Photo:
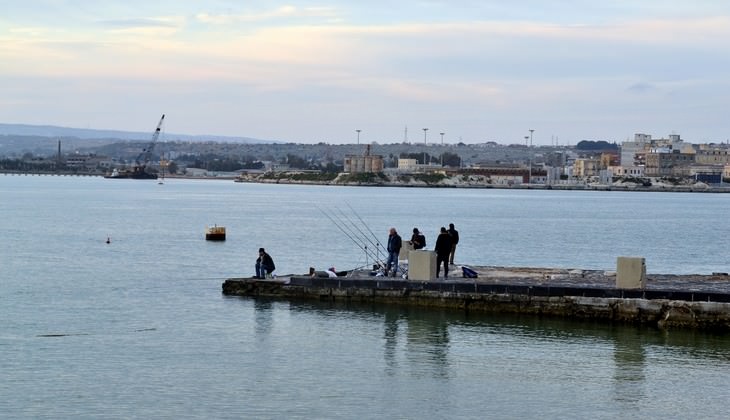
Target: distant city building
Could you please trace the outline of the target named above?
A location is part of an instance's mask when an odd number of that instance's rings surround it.
[[[673,150],[669,148],[657,148],[651,150],[646,156],[646,161],[645,172],[646,176],[655,177],[664,177],[669,176],[678,177],[690,175],[690,169],[695,160],[695,153],[684,153],[679,150]]]
[[[634,141],[626,141],[621,144],[620,165],[624,167],[639,166],[643,164],[643,156],[645,155],[646,147],[651,144],[651,135],[639,133],[634,135]]]
[[[611,166],[607,169],[612,172],[613,176],[622,176],[639,177],[643,177],[645,172],[645,167],[641,166],[631,166],[627,167],[621,166]]]
[[[613,180],[613,174],[610,170],[606,169],[601,169],[598,176],[599,178],[599,183],[603,185],[608,185],[612,184]]]
[[[562,167],[566,165],[567,159],[566,153],[562,152],[550,152],[545,154],[544,161],[546,165],[553,167]]]
[[[373,173],[382,172],[384,167],[382,155],[370,155],[370,145],[367,145],[364,155],[346,155],[344,161],[344,172],[349,173]]]
[[[111,160],[104,156],[99,156],[92,154],[73,154],[71,155],[67,155],[65,159],[65,163],[68,168],[92,170],[102,166],[107,167],[111,166]]]
[[[701,145],[696,153],[695,160],[697,164],[706,165],[726,165],[730,164],[730,149],[726,148],[718,148],[714,147],[712,148],[702,145]]]
[[[601,162],[599,159],[585,158],[579,158],[574,161],[573,166],[573,175],[579,177],[586,177],[597,176],[599,173]]]
[[[399,158],[397,163],[399,171],[410,172],[415,171],[418,166],[417,161],[418,160],[414,159]]]
[[[554,185],[560,183],[562,173],[561,166],[545,166],[546,174],[546,179],[545,183],[548,185]]]
[[[267,166],[268,171],[275,172],[286,172],[290,170],[291,168],[289,164],[285,163],[272,162]]]
[[[611,152],[602,152],[600,158],[600,169],[606,169],[610,166],[614,166],[620,164],[619,154]]]
[[[718,184],[722,183],[722,179],[724,175],[724,167],[720,166],[693,166],[690,170],[689,176],[696,181],[703,182],[707,184]]]

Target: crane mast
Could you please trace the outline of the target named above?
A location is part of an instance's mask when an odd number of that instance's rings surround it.
[[[159,137],[161,129],[165,116],[165,114],[163,114],[158,124],[150,142],[146,148],[139,154],[135,160],[137,167],[141,167],[140,171],[145,169],[144,168],[150,161],[152,152],[155,146],[156,142]]]

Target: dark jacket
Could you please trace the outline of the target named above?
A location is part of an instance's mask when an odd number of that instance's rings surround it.
[[[389,237],[387,245],[387,251],[390,252],[398,253],[400,250],[402,246],[402,241],[400,236],[397,233],[393,235],[389,235]]]
[[[439,234],[436,241],[435,250],[438,255],[443,256],[447,256],[450,254],[452,247],[452,237],[446,232],[444,232]]]
[[[459,240],[459,234],[457,230],[449,228],[448,231],[452,239],[452,244],[454,245],[458,244]]]
[[[424,235],[419,233],[420,234],[413,234],[411,240],[415,250],[421,249],[425,247],[426,245],[426,240]]]
[[[268,271],[270,272],[275,270],[275,265],[272,258],[271,257],[268,253],[264,253],[263,256],[259,256],[259,257],[256,262],[258,263]]]

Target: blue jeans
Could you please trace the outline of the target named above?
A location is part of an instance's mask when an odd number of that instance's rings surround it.
[[[390,271],[391,263],[394,264],[394,269],[393,274],[394,276],[397,272],[399,267],[398,262],[398,258],[399,252],[389,252],[388,255],[388,259],[386,265],[386,274]]]
[[[270,267],[261,265],[258,261],[256,264],[256,276],[259,278],[265,278],[266,274],[268,273],[270,274],[273,270],[270,269]]]

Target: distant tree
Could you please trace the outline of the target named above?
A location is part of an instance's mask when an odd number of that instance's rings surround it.
[[[308,169],[310,165],[308,161],[300,156],[289,153],[290,154],[286,154],[285,163],[288,163],[291,168],[304,169]]]
[[[452,153],[448,152],[444,152],[442,155],[443,161],[443,165],[446,166],[456,167],[460,166],[461,160],[459,156],[459,155]]]
[[[178,164],[174,161],[170,161],[167,166],[168,173],[173,174],[177,174],[179,168]]]
[[[344,167],[340,165],[337,165],[332,162],[328,162],[325,166],[321,167],[321,171],[328,173],[339,173],[343,171]]]
[[[243,162],[242,164],[242,168],[245,169],[263,169],[265,165],[264,164],[263,162],[259,161],[253,161],[249,162]]]
[[[576,145],[576,149],[581,150],[591,151],[610,150],[618,150],[618,145],[615,143],[610,143],[606,141],[596,141],[582,140]]]

